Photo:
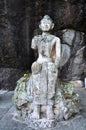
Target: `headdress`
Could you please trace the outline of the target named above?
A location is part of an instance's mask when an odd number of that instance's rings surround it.
[[[49,17],[51,16],[46,15],[42,18],[41,22],[43,20],[48,20],[52,22],[54,21]]]

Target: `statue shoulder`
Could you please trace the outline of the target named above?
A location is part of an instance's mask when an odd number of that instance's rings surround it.
[[[55,39],[60,42],[61,41],[59,37],[55,36]]]
[[[39,40],[41,37],[41,35],[36,35],[38,36],[34,36],[32,40]]]
[[[34,36],[32,40],[31,47],[33,49],[37,49],[38,44],[41,37],[41,35],[36,35],[38,36]]]
[[[60,38],[54,35],[51,35],[52,38],[57,40],[60,41]]]

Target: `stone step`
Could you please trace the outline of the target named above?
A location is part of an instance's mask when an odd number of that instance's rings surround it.
[[[6,94],[8,91],[9,90],[0,90],[0,95]]]

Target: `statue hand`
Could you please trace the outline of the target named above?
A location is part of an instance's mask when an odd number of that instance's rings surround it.
[[[37,74],[41,71],[42,67],[41,64],[40,64],[36,62],[34,62],[31,67],[32,71],[33,74]]]

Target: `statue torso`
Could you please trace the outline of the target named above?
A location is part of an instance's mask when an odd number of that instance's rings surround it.
[[[53,41],[55,38],[56,37],[52,35],[44,36],[41,35],[37,36],[37,44],[36,42],[37,45],[38,53],[42,55],[43,57],[47,57],[50,58],[51,56],[51,52],[54,42]]]

